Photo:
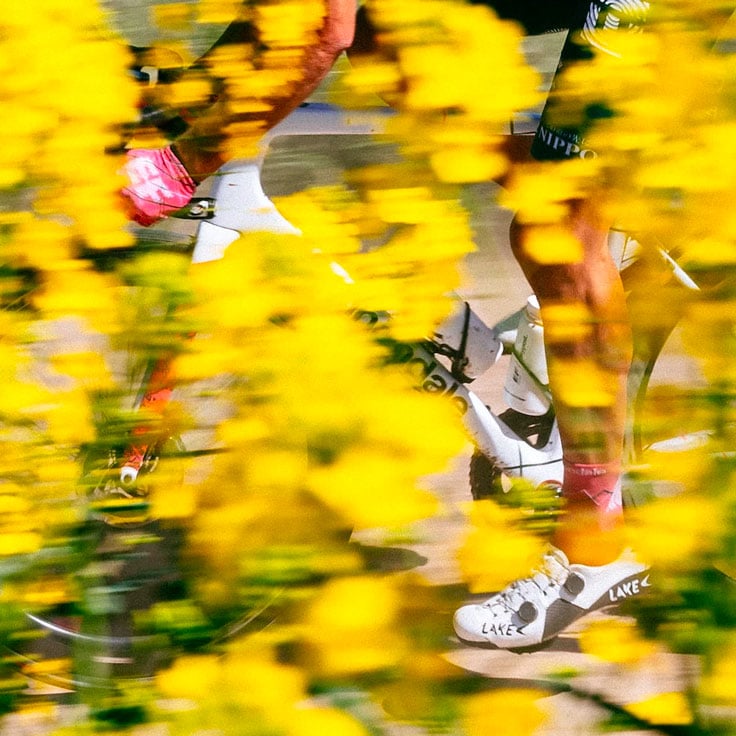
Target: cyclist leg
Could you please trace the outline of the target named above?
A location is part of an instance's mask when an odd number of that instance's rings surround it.
[[[354,32],[356,0],[324,0],[325,11],[322,24],[313,43],[305,47],[298,72],[289,84],[262,99],[262,109],[253,113],[238,113],[233,110],[224,96],[215,99],[208,108],[189,120],[189,127],[172,145],[157,149],[139,149],[128,152],[124,172],[131,183],[123,189],[123,203],[130,218],[143,225],[150,225],[185,205],[189,201],[199,182],[219,169],[229,159],[223,148],[226,126],[246,122],[265,133],[302,103],[326,76],[340,52],[350,45]],[[199,61],[202,65],[223,46],[230,44],[247,44],[258,40],[256,31],[250,22],[235,22],[229,26],[215,44]]]
[[[155,436],[160,438],[166,410],[172,397],[175,380],[172,372],[173,358],[168,354],[160,357],[155,361],[145,382],[144,393],[139,406],[139,410],[145,418],[133,428],[130,441],[124,452],[120,468],[120,479],[123,485],[130,485],[136,482],[139,472],[144,465],[149,450],[155,442]]]
[[[291,83],[288,88],[262,100],[268,107],[263,112],[236,115],[228,111],[228,100],[218,100],[210,109],[209,114],[193,122],[188,131],[177,140],[176,149],[180,159],[195,179],[200,180],[218,170],[226,161],[220,146],[224,124],[246,121],[257,123],[264,133],[271,129],[309,97],[330,70],[340,53],[351,45],[355,28],[356,0],[325,0],[325,15],[315,43],[305,48],[298,76]],[[200,60],[206,62],[212,51],[228,44],[241,44],[255,41],[252,25],[245,23],[232,24],[210,51]]]
[[[618,271],[608,249],[608,223],[600,218],[594,203],[587,201],[569,202],[568,227],[582,246],[582,258],[578,263],[542,265],[528,256],[523,245],[527,228],[515,221],[511,229],[511,242],[515,256],[549,320],[545,342],[548,361],[550,386],[563,447],[565,513],[554,534],[553,543],[565,552],[570,560],[587,565],[601,565],[615,560],[623,550],[621,487],[621,465],[626,405],[626,380],[631,358],[631,336],[623,287]],[[571,386],[564,373],[571,370],[577,372],[584,370],[595,383],[595,392],[578,395],[579,384]],[[555,324],[553,315],[559,307],[566,307],[562,324]],[[569,315],[581,315],[577,324]]]
[[[245,121],[255,124],[265,133],[297,107],[310,95],[328,73],[337,57],[352,41],[355,26],[356,0],[325,0],[325,14],[315,42],[305,48],[299,73],[287,88],[263,99],[263,110],[255,114],[245,115],[232,113],[226,99],[218,99],[204,112],[190,119],[189,129],[177,139],[175,144],[158,149],[138,149],[129,151],[125,168],[130,183],[122,192],[130,218],[143,225],[150,225],[188,203],[199,181],[216,172],[228,159],[223,152],[224,131],[227,125]],[[165,356],[158,361],[140,407],[161,416],[172,393],[171,359]],[[140,427],[123,457],[121,478],[134,482],[145,455],[150,427]],[[212,54],[225,45],[251,43],[257,40],[252,24],[245,22],[233,22],[215,44],[200,60],[204,65]]]
[[[549,363],[550,385],[563,446],[565,514],[554,535],[553,547],[530,577],[515,582],[481,605],[466,605],[455,613],[455,632],[465,641],[511,649],[533,647],[553,638],[578,618],[618,599],[617,589],[639,595],[649,583],[646,568],[623,549],[621,490],[621,470],[626,393],[625,386],[631,353],[631,338],[622,283],[607,247],[608,224],[595,201],[582,199],[566,202],[567,214],[562,223],[580,246],[582,257],[576,264],[538,264],[525,249],[525,242],[531,226],[515,221],[511,229],[512,248],[541,305],[545,323],[545,345]],[[627,4],[625,16],[616,16],[621,4],[608,0],[592,0],[583,11],[563,47],[561,69],[568,60],[590,57],[591,49],[606,53],[595,32],[602,27],[632,30],[643,18],[649,4],[635,0]],[[583,128],[559,128],[550,123],[554,86],[531,150],[533,158],[550,160],[595,154],[585,149]],[[569,380],[567,372],[590,381],[594,391],[580,391],[579,382]]]

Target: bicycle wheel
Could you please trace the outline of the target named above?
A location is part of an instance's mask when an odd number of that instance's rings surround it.
[[[471,493],[476,500],[487,497],[491,497],[508,491],[508,484],[498,483],[506,476],[519,476],[524,477],[524,470],[521,466],[508,469],[495,458],[486,456],[481,451],[476,449],[471,460],[470,481]],[[518,440],[526,443],[531,447],[537,449],[545,448],[554,430],[554,412],[551,410],[540,416],[527,415],[510,408],[500,414],[499,418]]]
[[[45,564],[44,568],[73,581],[78,592],[75,599],[25,612],[25,627],[3,642],[17,669],[24,677],[70,692],[123,692],[129,684],[149,680],[184,652],[216,651],[221,643],[256,632],[273,621],[282,599],[280,586],[261,584],[246,602],[233,590],[233,603],[225,609],[211,609],[193,590],[191,560],[185,556],[187,525],[154,517],[147,489],[159,466],[184,451],[179,437],[167,437],[150,452],[149,465],[140,475],[137,492],[119,487],[118,447],[104,452],[95,447],[82,464],[85,471],[80,483],[80,494],[87,498],[89,512],[85,521],[67,532],[76,548],[73,559]]]
[[[159,346],[159,335],[170,336],[173,343],[184,333],[169,323],[168,273],[163,273],[160,299],[120,299],[129,311],[149,309],[144,315],[126,313],[126,328],[117,341],[105,343],[106,357],[111,356],[113,379],[90,400],[96,431],[95,439],[64,463],[65,474],[74,465],[80,477],[64,485],[64,498],[54,497],[49,502],[63,508],[60,521],[47,531],[39,551],[17,554],[17,570],[9,570],[2,580],[19,586],[13,621],[3,627],[3,662],[32,682],[46,683],[65,692],[95,691],[118,692],[130,683],[149,679],[179,653],[211,647],[214,642],[250,632],[271,614],[273,588],[262,596],[269,604],[235,599],[227,611],[213,609],[195,590],[193,563],[184,556],[187,520],[157,518],[156,484],[166,483],[183,487],[183,468],[178,460],[188,454],[180,437],[169,429],[150,445],[135,484],[124,486],[120,481],[120,464],[129,438],[141,419],[135,408],[147,362],[170,346],[168,342]],[[124,266],[125,286],[136,289],[150,273],[135,271],[135,253],[94,254],[95,264],[102,272]],[[177,252],[176,239],[159,245],[158,234],[154,243],[140,246],[143,252]],[[43,589],[45,581],[59,593]]]

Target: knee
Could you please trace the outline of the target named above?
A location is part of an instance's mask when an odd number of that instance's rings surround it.
[[[321,36],[321,42],[336,54],[349,48],[353,43],[355,34],[357,6],[356,0],[327,0],[326,5],[327,14]]]

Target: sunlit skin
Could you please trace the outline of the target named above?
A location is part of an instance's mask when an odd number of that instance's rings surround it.
[[[525,248],[525,238],[529,233],[522,216],[515,221],[510,232],[511,247],[534,293],[538,296],[544,313],[546,306],[563,303],[580,304],[586,308],[589,319],[596,327],[575,341],[547,342],[546,346],[550,365],[550,380],[566,461],[573,464],[608,463],[620,465],[621,461],[626,405],[626,378],[632,349],[622,285],[607,246],[608,225],[590,200],[569,199],[565,192],[567,181],[563,176],[556,187],[562,191],[557,195],[551,217],[560,222],[579,244],[582,255],[580,262],[543,265]],[[568,498],[564,520],[557,526],[553,541],[575,561],[588,564],[604,564],[616,558],[623,548],[622,516],[609,515],[603,519],[587,498]],[[612,386],[608,405],[581,410],[568,403],[556,380],[556,361],[558,357],[566,360],[591,361],[609,377]],[[394,53],[390,44],[384,51],[378,40],[381,36],[370,16],[362,12],[355,47],[351,53],[357,64],[366,63],[365,59],[386,57],[402,64],[401,51]],[[494,179],[503,185],[513,184],[514,168],[533,162],[530,151],[533,137],[523,135],[502,137],[501,150],[511,166]],[[541,181],[542,195],[555,197],[554,172]],[[405,99],[399,93],[394,104],[410,104],[411,94]],[[534,218],[544,217],[540,207],[527,210]],[[507,196],[503,204],[513,208],[513,202]],[[542,236],[540,248],[546,247]],[[406,77],[412,82],[410,69]],[[526,194],[522,184],[522,198]]]
[[[626,414],[626,382],[632,349],[625,297],[622,284],[608,247],[608,229],[588,201],[570,202],[566,225],[583,247],[583,256],[579,264],[541,265],[529,257],[524,247],[525,228],[516,223],[511,228],[512,249],[544,311],[548,304],[571,303],[584,305],[594,326],[582,339],[558,341],[548,339],[545,344],[549,364],[550,384],[555,400],[555,408],[566,460],[572,463],[621,463]],[[554,533],[554,543],[576,561],[590,565],[604,564],[616,558],[624,547],[623,516],[603,519],[587,498],[576,497],[567,499],[564,516]],[[609,374],[612,388],[608,405],[579,409],[568,402],[565,392],[558,389],[556,374],[570,360],[583,362],[589,360],[600,370]]]

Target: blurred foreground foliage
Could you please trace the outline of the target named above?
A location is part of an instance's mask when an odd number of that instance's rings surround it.
[[[401,153],[397,160],[348,173],[345,186],[302,191],[278,204],[303,235],[248,234],[229,247],[225,260],[190,268],[188,254],[165,239],[137,247],[116,204],[121,156],[110,153],[135,122],[139,92],[125,71],[131,61],[94,0],[38,0],[31,8],[10,4],[0,19],[5,70],[0,85],[7,143],[0,153],[0,369],[2,376],[0,411],[0,631],[6,645],[3,705],[33,719],[35,700],[14,697],[27,676],[66,687],[89,707],[74,732],[136,730],[153,723],[171,733],[368,734],[402,723],[452,733],[531,733],[544,722],[543,693],[528,689],[491,690],[444,659],[455,597],[414,572],[385,573],[349,537],[353,530],[372,530],[385,543],[416,533],[414,522],[438,514],[442,506],[423,481],[460,452],[465,441],[455,409],[414,391],[407,376],[385,365],[381,346],[353,311],[390,312],[389,334],[400,341],[424,338],[451,307],[446,295],[461,283],[461,260],[474,247],[460,188],[503,174],[502,134],[512,114],[539,103],[538,78],[520,57],[520,31],[483,8],[445,0],[369,0],[382,53],[349,71],[339,89],[341,103],[387,99],[395,109],[385,141]],[[630,481],[634,486],[675,485],[677,494],[646,503],[632,513],[632,542],[656,567],[659,590],[633,622],[590,627],[581,638],[584,650],[627,669],[663,651],[698,654],[702,672],[688,687],[618,709],[612,727],[727,731],[736,697],[733,582],[736,546],[733,470],[733,195],[734,62],[724,3],[664,0],[644,33],[626,36],[623,58],[596,57],[575,67],[562,91],[562,119],[589,105],[611,110],[592,131],[600,159],[518,167],[503,201],[539,226],[549,256],[567,262],[576,257],[559,228],[560,202],[572,193],[593,193],[615,209],[616,220],[643,240],[666,242],[708,288],[685,295],[653,279],[650,302],[635,312],[653,335],[679,316],[686,346],[702,367],[703,384],[661,388],[643,429],[648,440],[660,428],[711,429],[700,447],[635,467]],[[160,102],[173,108],[202,106],[216,81],[235,110],[256,112],[270,94],[288,94],[294,67],[320,26],[321,2],[154,2],[153,19],[177,39],[190,23],[219,25],[236,17],[254,23],[268,45],[229,49],[188,82],[162,88]],[[80,487],[84,459],[124,443],[140,419],[130,408],[144,364],[163,355],[173,359],[181,395],[162,416],[147,417],[156,433],[190,436],[203,453],[174,450],[150,476],[146,503],[99,508]],[[461,559],[470,583],[496,587],[521,573],[539,544],[514,512],[483,501],[468,515],[472,528]],[[40,615],[80,634],[73,647],[44,653],[44,640],[28,615]],[[240,125],[226,129],[226,150],[240,156],[257,145],[258,126]],[[138,143],[151,144],[157,132],[137,130]],[[166,49],[187,60],[188,53],[170,41]],[[136,662],[153,678],[136,677]]]

